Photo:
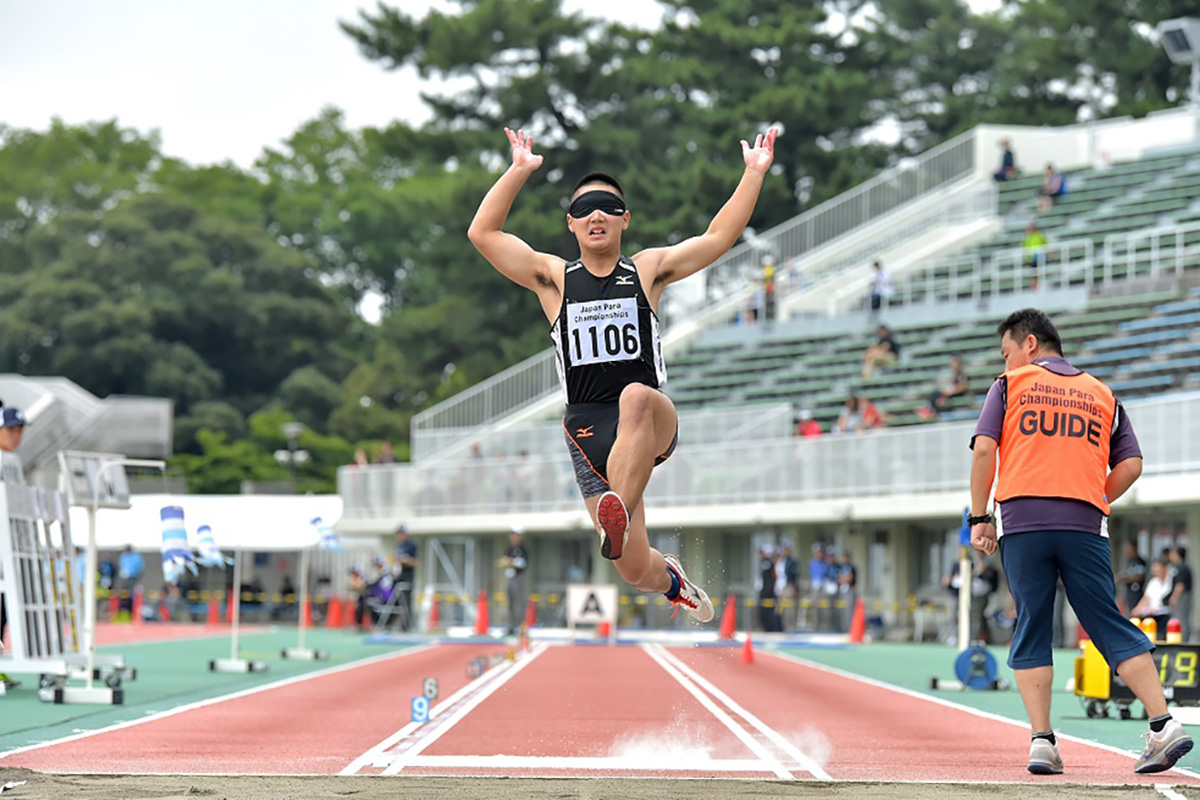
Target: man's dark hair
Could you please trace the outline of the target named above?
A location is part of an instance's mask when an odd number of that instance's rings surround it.
[[[1061,338],[1056,328],[1047,315],[1038,309],[1026,308],[1012,313],[997,327],[997,334],[1002,338],[1006,332],[1016,342],[1024,340],[1026,336],[1033,335],[1038,342],[1041,349],[1048,350],[1058,355],[1062,355],[1062,347]]]
[[[617,194],[624,200],[624,193],[622,188],[616,179],[610,175],[603,172],[595,171],[587,174],[580,179],[575,185],[571,192],[572,198],[581,187],[590,184],[599,183],[607,185],[615,189]]]
[[[1175,550],[1181,560],[1186,561],[1187,553],[1186,547],[1182,546],[1176,546]]]

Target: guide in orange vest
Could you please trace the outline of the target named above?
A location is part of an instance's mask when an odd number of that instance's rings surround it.
[[[999,550],[1018,615],[1008,659],[1031,722],[1032,739],[1027,769],[1033,774],[1059,774],[1064,767],[1050,722],[1053,608],[1056,582],[1062,579],[1070,605],[1101,654],[1145,706],[1151,729],[1134,772],[1149,773],[1168,770],[1194,746],[1191,738],[1168,712],[1157,668],[1150,653],[1155,645],[1121,613],[1116,602],[1107,524],[1111,504],[1126,492],[1142,472],[1142,454],[1130,420],[1110,389],[1096,378],[1076,368],[1063,357],[1061,339],[1051,320],[1038,309],[1024,309],[1013,313],[997,327],[1006,370],[990,388],[971,443],[974,453],[970,476],[972,545],[990,555]],[[988,505],[999,462],[995,496],[999,518],[999,534]]]

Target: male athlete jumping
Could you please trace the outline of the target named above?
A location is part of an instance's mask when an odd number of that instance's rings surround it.
[[[512,148],[512,164],[483,199],[468,232],[471,242],[500,273],[536,294],[550,323],[567,404],[564,425],[580,491],[601,539],[601,550],[629,585],[642,592],[659,592],[703,623],[715,614],[707,593],[689,581],[677,557],[663,554],[649,546],[642,497],[654,466],[668,458],[677,444],[678,416],[672,402],[660,389],[666,379],[656,312],[664,288],[711,264],[731,248],[749,220],[774,153],[775,129],[757,137],[754,146],[741,141],[746,169],[734,193],[717,214],[705,233],[669,247],[646,249],[631,258],[621,255],[621,236],[631,221],[621,187],[613,177],[599,172],[583,176],[573,190],[565,224],[578,240],[580,259],[570,262],[535,250],[502,228],[519,190],[544,159],[532,152],[532,137],[505,129]]]

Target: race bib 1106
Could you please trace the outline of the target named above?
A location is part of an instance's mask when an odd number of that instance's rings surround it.
[[[641,340],[638,324],[637,301],[634,297],[600,300],[578,303],[569,303],[567,308],[568,342],[571,364],[576,366],[637,359],[641,354]]]

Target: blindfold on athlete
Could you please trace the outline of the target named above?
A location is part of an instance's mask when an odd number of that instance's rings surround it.
[[[668,459],[678,443],[678,414],[663,389],[667,376],[661,345],[657,310],[664,288],[711,265],[734,245],[747,225],[773,158],[777,130],[773,128],[750,143],[741,141],[745,170],[731,197],[719,210],[705,232],[671,246],[644,250],[630,257],[621,253],[621,237],[632,219],[623,188],[614,176],[594,171],[584,176],[573,187],[565,223],[578,242],[580,257],[572,261],[536,250],[503,228],[512,205],[525,182],[544,163],[526,132],[506,129],[513,162],[485,196],[467,233],[473,245],[500,273],[536,294],[548,321],[565,398],[564,436],[583,499],[599,535],[601,552],[629,585],[641,592],[659,592],[702,623],[715,615],[708,595],[687,577],[678,557],[650,548],[646,527],[643,495],[654,467]]]

